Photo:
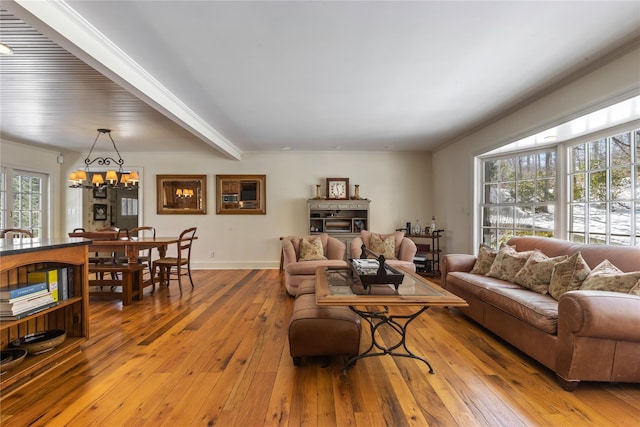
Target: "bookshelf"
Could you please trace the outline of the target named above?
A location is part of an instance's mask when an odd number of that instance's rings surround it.
[[[4,349],[9,348],[11,342],[28,334],[53,329],[64,329],[68,336],[62,344],[45,353],[27,356],[21,363],[0,376],[1,400],[26,384],[45,374],[51,369],[81,351],[81,345],[89,338],[88,313],[88,240],[77,239],[24,239],[12,242],[4,239],[0,243],[0,287],[20,283],[26,283],[29,272],[47,268],[71,266],[70,272],[73,289],[73,296],[61,301],[57,305],[21,319],[0,322],[0,348]]]

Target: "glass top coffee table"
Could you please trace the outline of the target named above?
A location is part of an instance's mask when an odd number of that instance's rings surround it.
[[[362,358],[387,355],[411,358],[423,361],[429,368],[429,372],[433,374],[434,370],[428,361],[410,351],[406,346],[407,328],[411,322],[430,307],[439,306],[468,306],[463,299],[443,289],[436,284],[402,267],[396,269],[405,275],[402,282],[397,288],[392,284],[378,284],[363,286],[351,268],[335,268],[317,267],[316,272],[316,304],[333,306],[342,305],[347,306],[369,324],[371,333],[371,344],[369,348],[347,361],[342,371],[345,371],[358,360]],[[398,341],[390,345],[384,343],[376,333],[380,327],[389,327],[398,335]],[[413,306],[417,309],[408,315],[391,315],[389,308],[394,306]],[[382,310],[371,311],[372,306],[382,307]]]

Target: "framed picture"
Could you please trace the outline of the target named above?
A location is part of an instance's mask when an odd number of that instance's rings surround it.
[[[206,214],[207,201],[206,196],[207,192],[206,187],[206,175],[156,175],[157,183],[157,214]]]
[[[326,183],[327,199],[349,199],[349,178],[327,178]]]
[[[241,214],[266,215],[266,175],[216,175],[216,214]]]
[[[94,186],[93,189],[93,198],[106,199],[107,197],[107,189],[106,185],[102,186]]]
[[[105,204],[94,204],[93,207],[93,220],[96,221],[102,221],[107,220],[107,205]]]

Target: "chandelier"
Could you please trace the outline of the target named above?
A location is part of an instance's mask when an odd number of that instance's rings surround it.
[[[84,188],[105,187],[112,188],[129,189],[137,187],[139,180],[139,176],[136,171],[124,172],[122,168],[124,161],[121,156],[111,135],[111,130],[100,128],[87,156],[84,160],[85,168],[72,172],[69,177],[70,185],[71,188]],[[109,138],[117,155],[118,159],[108,156],[104,157],[100,156],[90,159],[96,144],[101,134],[106,134]],[[111,166],[112,163],[118,167],[117,171],[113,169],[107,170],[105,175],[101,172],[91,172],[88,167],[95,163],[100,166]],[[92,181],[89,184],[89,175]]]

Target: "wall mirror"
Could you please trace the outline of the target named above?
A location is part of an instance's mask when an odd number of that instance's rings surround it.
[[[157,175],[157,214],[206,214],[206,175]]]
[[[216,212],[219,214],[266,214],[266,175],[216,175]]]

